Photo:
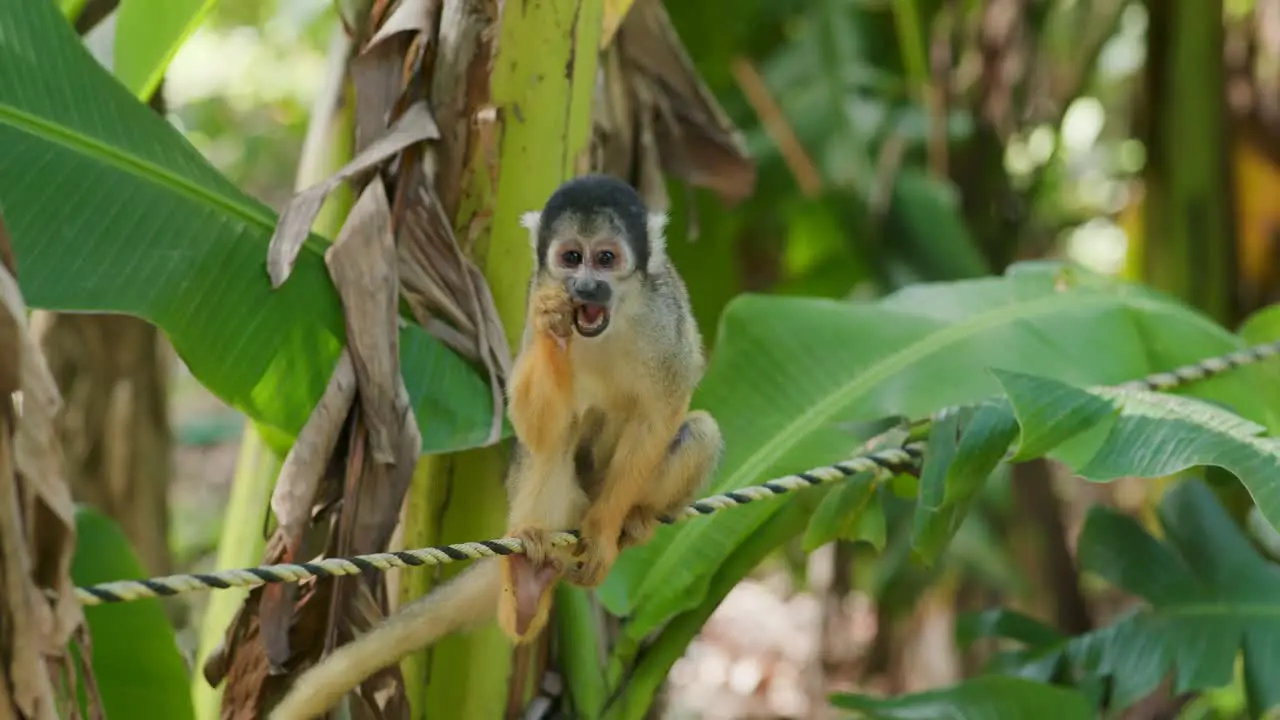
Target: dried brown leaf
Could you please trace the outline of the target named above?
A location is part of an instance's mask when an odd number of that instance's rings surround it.
[[[286,668],[279,668],[269,659],[260,635],[261,629],[255,611],[265,587],[253,588],[230,630],[236,634],[228,638],[218,657],[211,656],[204,669],[206,679],[215,686],[222,678],[211,670],[226,670],[221,712],[221,720],[256,720],[267,716],[267,710],[282,698],[295,674],[303,671],[321,655],[333,579],[327,579],[307,584],[300,592],[301,598],[294,607],[293,622],[288,631],[288,641],[294,652]],[[217,667],[210,666],[215,659]]]
[[[34,571],[29,555],[30,547],[22,531],[25,523],[22,493],[17,485],[10,434],[13,415],[6,413],[0,438],[0,564],[3,593],[0,598],[5,616],[0,618],[0,647],[6,664],[3,669],[6,682],[0,685],[12,685],[12,696],[1,710],[7,714],[14,709],[24,717],[51,716],[47,709],[41,709],[52,697],[40,650],[44,644],[38,623],[31,622],[39,613],[42,602],[32,582]]]
[[[28,519],[28,536],[36,553],[36,576],[45,588],[53,591],[57,599],[52,610],[48,653],[57,654],[70,640],[73,632],[84,620],[70,577],[70,566],[74,551],[75,525],[73,500],[64,476],[61,451],[54,420],[62,402],[55,382],[27,327],[25,306],[16,279],[5,270],[0,275],[0,300],[6,313],[16,319],[19,331],[22,402],[21,415],[13,441],[16,468],[30,497],[29,502],[40,506],[39,516]]]
[[[296,194],[280,217],[268,249],[267,268],[274,288],[278,288],[286,281],[325,199],[338,184],[379,164],[413,143],[439,137],[439,131],[425,102],[419,102],[410,106],[387,132],[368,146],[333,176]]]
[[[0,470],[0,624],[0,684],[7,687],[0,714],[53,720],[59,716],[55,674],[68,668],[65,649],[85,620],[69,575],[75,540],[73,505],[65,481],[53,419],[62,400],[27,324],[27,309],[12,269],[12,251],[8,236],[0,220],[0,313]],[[96,717],[102,710],[94,692],[88,692],[89,706]],[[14,392],[21,391],[21,408],[16,408],[11,400]],[[87,685],[92,690],[91,676]]]
[[[413,36],[400,33],[366,49],[352,60],[350,72],[356,96],[355,115],[355,150],[358,154],[384,134],[391,121],[394,110],[403,94],[402,63],[413,41]]]
[[[411,414],[407,395],[398,407],[396,388],[400,381],[397,312],[398,286],[395,243],[392,236],[390,210],[382,181],[375,176],[366,186],[352,208],[334,244],[326,251],[325,261],[343,304],[346,321],[348,349],[353,360],[364,421],[369,432],[374,460],[379,463],[395,463],[392,436],[399,431],[404,417]]]
[[[290,554],[296,554],[302,533],[309,522],[315,496],[355,397],[356,381],[353,361],[348,351],[344,348],[323,394],[284,460],[271,499],[271,508],[277,519],[279,532],[285,537]]]
[[[756,166],[747,155],[740,135],[700,77],[660,0],[637,0],[618,30],[615,47],[621,54],[623,72],[640,100],[633,109],[639,113],[656,112],[655,138],[666,173],[693,185],[713,189],[728,203],[740,202],[755,190]]]
[[[414,416],[409,407],[409,397],[403,381],[396,383],[396,406],[404,408],[393,448],[393,463],[379,462],[364,450],[366,433],[359,429],[353,433],[352,444],[359,448],[348,452],[348,469],[343,492],[343,510],[339,518],[338,541],[333,551],[343,555],[376,552],[385,550],[399,518],[399,511],[421,451],[421,435]],[[358,426],[362,426],[366,415],[362,412]]]
[[[271,499],[271,508],[279,523],[273,540],[281,544],[279,561],[294,562],[299,556],[303,535],[310,523],[318,489],[333,457],[335,447],[349,415],[356,393],[356,379],[353,361],[348,349],[343,348],[325,391],[283,462]],[[285,663],[291,654],[288,638],[288,629],[292,621],[292,606],[295,594],[292,586],[275,586],[264,590],[261,603],[260,620],[268,658],[275,668]]]
[[[435,315],[443,315],[460,331],[457,339],[447,337],[437,329],[434,333],[465,356],[484,365],[490,385],[494,420],[486,443],[497,442],[501,435],[504,407],[502,383],[509,370],[512,358],[490,289],[481,272],[459,247],[439,199],[429,191],[426,179],[419,172],[401,180],[410,185],[405,194],[404,210],[400,219],[399,270],[402,292],[419,322],[430,330],[437,322]]]
[[[390,37],[402,33],[410,32],[420,35],[433,35],[434,18],[440,11],[440,0],[402,0],[368,41],[365,51],[371,50]]]

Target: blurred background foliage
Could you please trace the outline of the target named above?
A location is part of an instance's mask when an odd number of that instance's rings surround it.
[[[759,168],[756,192],[740,205],[728,207],[712,193],[672,183],[671,251],[689,281],[696,314],[710,343],[727,301],[745,291],[870,300],[911,283],[999,274],[1016,259],[1067,258],[1107,274],[1151,282],[1232,328],[1280,291],[1280,0],[741,0],[667,2],[666,7],[699,73],[737,126]],[[1071,557],[1088,506],[1103,502],[1152,520],[1160,483],[1024,483],[1013,487],[1004,469],[983,495],[943,563],[927,571],[908,563],[910,503],[885,495],[888,544],[882,553],[841,540],[806,556],[799,536],[733,590],[671,673],[670,717],[825,717],[824,690],[849,684],[895,694],[957,682],[974,668],[970,649],[957,647],[953,628],[964,613],[989,607],[996,598],[1075,633],[1124,606],[1126,595],[1078,581]],[[234,183],[279,211],[292,194],[303,141],[338,16],[330,0],[220,0],[175,56],[162,84],[168,119]],[[173,555],[179,570],[211,569],[232,478],[241,422],[180,369],[172,397],[179,448],[170,505]],[[1189,707],[1161,695],[1129,711],[1128,717],[1235,717],[1244,711],[1239,686],[1205,695]],[[166,603],[191,605],[177,636],[189,660],[195,653],[198,619],[208,597],[198,594]],[[756,640],[733,631],[745,616],[760,627]],[[1012,471],[1057,476],[1048,464],[1031,462]]]

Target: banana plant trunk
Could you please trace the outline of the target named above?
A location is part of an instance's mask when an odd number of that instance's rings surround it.
[[[462,119],[475,124],[451,153],[465,152],[462,191],[452,215],[459,243],[474,237],[467,249],[488,282],[510,348],[518,348],[524,320],[526,286],[532,263],[526,231],[519,223],[521,213],[539,208],[560,183],[588,167],[586,155],[592,124],[592,89],[596,74],[603,13],[602,0],[551,0],[536,4],[502,3],[495,42],[482,38],[474,62],[493,69],[486,88],[472,80],[468,109],[493,108]],[[440,717],[494,718],[513,715],[527,701],[536,663],[512,661],[534,659],[533,650],[515,652],[495,624],[489,623],[477,630],[445,638],[429,651],[407,658],[402,665],[413,718]],[[422,459],[406,504],[402,543],[412,547],[504,535],[507,502],[504,484],[510,443],[482,449]],[[438,577],[412,572],[401,578],[401,603],[414,599],[464,568],[446,565]],[[447,23],[463,20],[446,1],[441,24],[441,53],[447,53],[456,29]],[[450,193],[440,188],[448,207]],[[459,1],[460,8],[477,4]],[[448,81],[436,77],[436,87]]]

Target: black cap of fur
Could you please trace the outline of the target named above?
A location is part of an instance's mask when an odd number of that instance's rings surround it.
[[[608,175],[594,174],[576,178],[563,183],[549,198],[541,214],[536,253],[541,263],[546,263],[546,254],[551,241],[550,231],[563,216],[568,215],[587,225],[605,221],[604,213],[609,212],[621,224],[626,236],[623,240],[629,244],[635,257],[636,267],[642,274],[648,266],[650,251],[647,220],[647,209],[637,192],[627,183]]]

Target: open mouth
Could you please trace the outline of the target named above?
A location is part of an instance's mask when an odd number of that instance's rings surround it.
[[[605,331],[609,324],[609,312],[605,306],[593,304],[582,304],[576,308],[574,316],[575,327],[579,334],[586,338],[596,337]]]

